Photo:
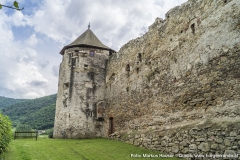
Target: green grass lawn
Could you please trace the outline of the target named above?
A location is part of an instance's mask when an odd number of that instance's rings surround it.
[[[116,141],[104,139],[81,139],[77,140],[69,139],[56,139],[42,138],[40,137],[37,141],[34,139],[20,139],[12,140],[9,147],[8,151],[4,155],[4,160],[125,160],[132,159],[130,160],[137,159],[150,159],[148,158],[130,158],[131,154],[137,154],[143,156],[142,154],[150,154],[159,155],[159,152],[154,152],[119,141]],[[173,160],[173,158],[161,158],[166,159]],[[152,158],[155,159],[162,159],[160,158]]]

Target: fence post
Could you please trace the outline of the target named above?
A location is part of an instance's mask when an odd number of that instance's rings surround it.
[[[37,141],[38,134],[38,130],[36,130],[36,139]]]

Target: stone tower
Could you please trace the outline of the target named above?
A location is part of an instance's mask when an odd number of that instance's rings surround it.
[[[64,47],[60,52],[63,57],[60,68],[57,99],[54,129],[54,138],[77,138],[100,137],[102,136],[103,124],[103,120],[105,109],[104,95],[105,85],[106,64],[109,56],[115,51],[104,45],[101,42],[90,29],[88,25],[88,29],[72,43]]]

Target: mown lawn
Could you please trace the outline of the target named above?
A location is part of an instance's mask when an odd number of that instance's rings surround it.
[[[37,141],[33,139],[20,139],[12,140],[8,150],[5,154],[4,160],[125,160],[132,159],[130,160],[137,159],[150,159],[148,158],[144,158],[142,154],[148,154],[159,155],[159,152],[154,152],[119,141],[116,141],[104,139],[82,139],[78,140],[68,139],[59,139],[39,138]],[[142,156],[142,158],[130,158],[131,154],[137,154]],[[172,160],[177,158],[150,158],[153,159],[165,159]]]

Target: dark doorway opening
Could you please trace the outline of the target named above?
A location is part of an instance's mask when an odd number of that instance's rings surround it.
[[[109,134],[110,134],[114,133],[113,122],[113,118],[111,118],[113,117],[109,118]]]

